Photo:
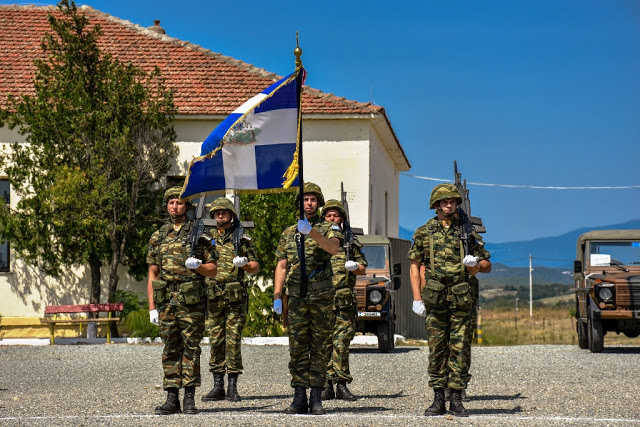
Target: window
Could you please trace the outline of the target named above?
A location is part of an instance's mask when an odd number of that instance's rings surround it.
[[[0,272],[9,272],[9,256],[10,248],[8,242],[0,242]],[[0,202],[9,205],[10,203],[10,187],[8,179],[0,179],[0,197],[1,195]]]

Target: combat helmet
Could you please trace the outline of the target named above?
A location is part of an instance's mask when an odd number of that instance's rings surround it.
[[[166,205],[169,201],[170,200],[176,198],[181,199],[182,187],[176,186],[174,186],[167,189],[164,194],[163,200],[163,204]]]
[[[324,217],[326,212],[331,209],[335,209],[339,211],[343,219],[344,220],[348,219],[342,203],[338,200],[334,199],[329,199],[331,200],[327,200],[322,209],[321,213],[321,217]]]
[[[438,185],[434,187],[431,193],[429,207],[433,209],[437,208],[436,203],[442,200],[450,199],[451,198],[455,198],[458,204],[462,204],[462,198],[459,192],[454,184],[448,183],[438,184]]]
[[[323,207],[325,203],[324,198],[322,192],[320,188],[317,184],[310,182],[305,182],[304,185],[303,194],[313,194],[317,197],[318,203],[318,208]],[[296,192],[296,205],[297,207],[299,202],[300,196],[300,188]]]
[[[232,217],[236,217],[237,215],[234,204],[231,200],[226,197],[222,196],[223,197],[219,197],[212,202],[211,205],[209,214],[212,219],[216,210],[226,210],[231,213]]]

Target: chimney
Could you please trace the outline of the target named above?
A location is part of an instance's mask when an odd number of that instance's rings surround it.
[[[154,20],[154,25],[150,27],[146,28],[149,30],[154,32],[158,34],[166,34],[166,32],[163,27],[160,26],[160,20]]]

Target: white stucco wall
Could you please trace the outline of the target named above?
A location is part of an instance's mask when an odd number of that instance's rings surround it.
[[[369,169],[371,189],[369,219],[370,217],[370,234],[379,234],[386,235],[390,237],[398,237],[399,229],[399,175],[397,170],[386,150],[377,133],[372,129],[370,135],[371,152]]]
[[[304,180],[314,182],[321,186],[326,199],[340,198],[340,182],[344,184],[348,199],[352,226],[361,228],[367,233],[387,234],[393,237],[398,237],[398,201],[399,177],[395,166],[379,136],[367,118],[356,119],[350,118],[321,119],[303,120],[304,159]],[[0,273],[0,314],[5,317],[20,316],[41,316],[45,305],[88,303],[89,278],[83,267],[68,270],[60,279],[46,277],[37,268],[24,265],[11,250],[11,273]],[[187,120],[179,118],[174,122],[179,153],[170,173],[174,175],[184,175],[192,158],[199,155],[201,143],[222,119]],[[146,294],[146,281],[134,281],[121,267],[119,289],[129,290]],[[0,128],[0,142],[25,142],[23,137],[5,128]],[[107,270],[103,269],[102,301],[106,300],[106,286]],[[16,197],[12,194],[11,203],[15,208]],[[385,191],[387,206],[385,210]]]

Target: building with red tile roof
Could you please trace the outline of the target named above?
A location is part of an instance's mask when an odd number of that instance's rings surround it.
[[[341,181],[348,193],[352,226],[364,229],[365,233],[398,236],[399,172],[409,170],[410,164],[399,142],[383,107],[350,100],[305,86],[302,97],[305,180],[318,183],[325,193],[325,198],[339,198]],[[91,23],[100,24],[103,34],[98,43],[100,48],[125,62],[131,62],[148,71],[158,66],[174,94],[177,111],[174,122],[180,154],[174,165],[173,175],[184,176],[191,159],[199,154],[201,142],[234,109],[281,77],[265,70],[194,44],[174,38],[165,33],[157,20],[151,27],[144,27],[83,5],[78,9],[87,15]],[[56,7],[0,5],[0,107],[7,107],[7,95],[33,95],[34,60],[43,56],[40,46],[44,34],[51,31],[47,19],[48,13],[59,13]],[[5,128],[0,128],[0,144],[20,141],[22,137]],[[9,315],[1,303],[0,314]]]

